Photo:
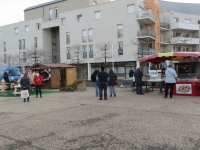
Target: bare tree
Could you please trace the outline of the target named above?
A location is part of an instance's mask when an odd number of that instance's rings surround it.
[[[107,60],[111,58],[112,58],[111,47],[111,46],[110,42],[105,42],[101,43],[98,43],[96,46],[98,50],[98,52],[96,52],[101,54],[99,54],[94,58],[97,60],[103,60],[105,64],[104,63],[105,67],[107,64]]]
[[[71,53],[68,54],[71,54],[71,62],[72,64],[76,64],[77,68],[76,67],[77,71],[77,78],[80,79],[81,77],[81,65],[85,60],[83,59],[86,53],[86,59],[87,57],[87,53],[83,52],[82,47],[83,49],[82,45],[78,44],[76,44],[70,47],[70,49]]]

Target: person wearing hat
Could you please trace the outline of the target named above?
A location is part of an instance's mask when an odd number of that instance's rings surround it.
[[[29,76],[28,78],[28,73],[24,73],[24,76],[22,77],[20,81],[21,89],[24,90],[28,90],[30,94],[30,85],[31,87]],[[28,96],[27,101],[28,103],[30,99],[30,98]],[[26,102],[26,98],[24,98],[24,102]]]
[[[140,68],[139,66],[135,72],[134,77],[135,75],[135,81],[137,94],[143,95],[142,88],[142,80],[143,74],[141,70],[141,66]]]
[[[173,94],[173,87],[175,86],[177,75],[176,71],[173,69],[171,64],[170,64],[165,72],[165,77],[166,75],[165,82],[165,94],[164,98],[167,98],[168,94],[168,90],[170,89],[170,98],[172,98]]]
[[[43,79],[41,75],[40,75],[38,71],[36,71],[36,75],[34,77],[34,81],[36,92],[36,98],[38,98],[38,91],[40,95],[40,98],[42,98],[42,94],[41,90]]]
[[[108,77],[108,73],[104,71],[104,67],[101,67],[101,71],[98,73],[99,85],[99,96],[100,96],[99,100],[102,100],[103,92],[104,90],[104,100],[107,100],[107,88],[108,82],[107,84],[108,80],[107,82]]]

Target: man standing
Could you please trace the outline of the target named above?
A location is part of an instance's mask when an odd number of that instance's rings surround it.
[[[130,66],[129,77],[130,78],[132,78],[134,74],[134,72]]]
[[[9,83],[10,82],[9,77],[9,72],[10,71],[6,70],[3,75],[3,77],[5,81],[5,82]]]
[[[40,94],[40,98],[42,98],[42,91],[41,93],[42,81],[43,81],[42,77],[37,70],[35,77],[34,75],[34,80],[36,92],[36,98],[38,98],[38,91]]]
[[[102,91],[104,90],[104,100],[107,100],[107,85],[108,73],[104,71],[104,67],[101,67],[101,72],[98,73],[99,83],[99,92],[100,96],[99,100],[102,100],[102,95],[103,95]]]
[[[99,92],[98,81],[96,79],[97,75],[99,71],[96,69],[91,76],[92,83],[93,81],[94,83],[94,84],[96,96],[97,98],[99,96]]]
[[[141,67],[138,67],[137,71],[136,69],[134,76],[135,74],[135,81],[137,94],[143,95],[142,90],[142,80],[143,74],[141,70]]]

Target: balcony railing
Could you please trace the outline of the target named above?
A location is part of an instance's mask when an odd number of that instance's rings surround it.
[[[118,49],[118,55],[123,55],[123,49]]]
[[[67,38],[66,43],[66,44],[70,44],[70,38]]]
[[[87,58],[87,52],[83,52],[83,58]]]
[[[189,44],[194,45],[199,45],[199,38],[185,37],[172,37],[171,39],[171,43],[174,44],[186,44],[191,45]]]
[[[141,56],[146,55],[151,55],[156,53],[156,50],[154,49],[150,49],[152,48],[146,49],[138,48],[138,55],[143,55]]]
[[[149,37],[156,38],[156,36],[155,32],[151,31],[153,30],[145,29],[147,30],[138,30],[137,35],[137,37]]]
[[[89,35],[88,38],[88,40],[89,42],[93,42],[93,35]]]
[[[117,38],[122,38],[123,36],[123,30],[119,30],[117,33]]]
[[[163,43],[170,43],[170,38],[160,38],[160,42]]]
[[[93,58],[93,51],[92,51],[90,52],[89,53],[89,58]]]
[[[82,42],[87,42],[87,36],[83,36],[82,38]]]
[[[140,11],[137,12],[137,19],[143,19],[149,18],[154,21],[153,22],[155,22],[156,20],[156,18],[154,14],[153,14],[151,9],[148,10]],[[149,22],[149,23],[153,23],[151,22]]]
[[[69,53],[67,53],[67,59],[71,59],[71,54]]]
[[[163,28],[170,29],[170,25],[167,23],[160,22],[160,27]]]

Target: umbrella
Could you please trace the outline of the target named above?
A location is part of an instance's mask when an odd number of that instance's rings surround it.
[[[200,56],[200,52],[171,52],[167,53],[159,53],[151,55],[146,56],[139,59],[139,62],[148,61],[154,64],[158,64],[167,60],[181,60],[187,57],[195,58],[199,58]]]

